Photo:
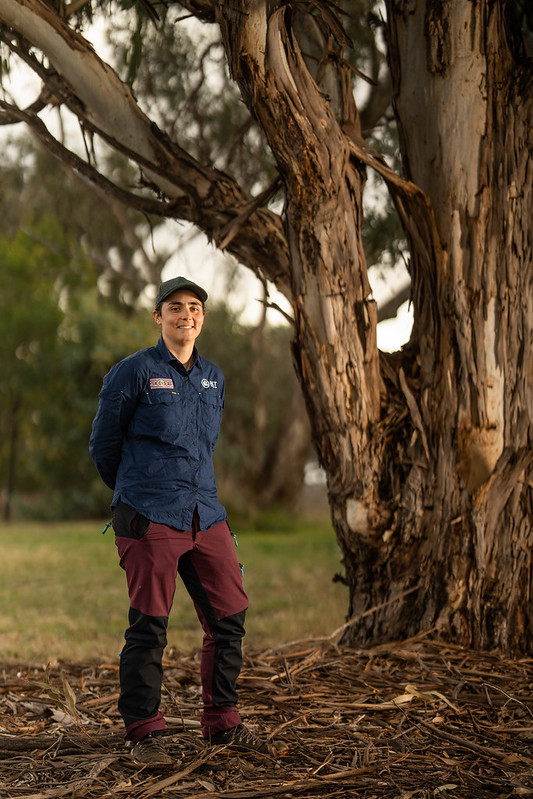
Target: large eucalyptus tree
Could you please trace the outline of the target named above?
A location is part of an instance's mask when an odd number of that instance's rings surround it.
[[[284,2],[255,0],[191,0],[174,5],[219,29],[231,77],[270,148],[278,176],[254,196],[227,171],[221,171],[181,146],[178,125],[171,136],[157,127],[127,86],[69,22],[81,4],[48,4],[40,0],[0,0],[0,37],[10,51],[22,57],[43,82],[41,99],[26,109],[2,102],[3,121],[23,121],[50,151],[110,195],[146,213],[189,220],[258,275],[272,282],[291,298],[294,311],[294,363],[301,382],[319,458],[326,471],[333,520],[343,555],[350,595],[348,640],[359,643],[435,630],[463,643],[515,652],[533,650],[531,595],[533,530],[532,361],[533,288],[532,277],[533,78],[530,9],[520,0],[387,0],[385,25],[394,110],[400,136],[404,175],[397,174],[365,138],[353,91],[354,67],[344,58],[348,40],[339,7],[327,0]],[[362,240],[363,194],[368,168],[379,174],[390,191],[408,241],[414,323],[410,344],[395,354],[379,353],[376,341],[377,310],[370,289]],[[39,114],[49,102],[68,106],[89,136],[99,138],[138,166],[142,184],[137,191],[119,185],[98,171],[95,164],[52,136]],[[268,206],[271,196],[281,189],[284,203],[281,215]]]

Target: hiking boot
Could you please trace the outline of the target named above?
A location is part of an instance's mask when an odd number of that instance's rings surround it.
[[[172,764],[173,760],[166,751],[164,743],[160,735],[150,733],[135,743],[132,750],[133,758],[137,763],[147,766],[167,766]]]
[[[210,737],[209,742],[212,745],[217,746],[221,745],[226,746],[232,750],[240,752],[246,752],[250,751],[265,754],[269,754],[269,749],[267,743],[255,737],[251,730],[242,723],[239,725],[223,731],[216,733]]]

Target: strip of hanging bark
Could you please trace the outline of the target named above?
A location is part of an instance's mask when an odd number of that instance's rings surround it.
[[[399,373],[399,380],[402,391],[404,393],[413,423],[420,434],[428,464],[430,460],[430,455],[426,433],[424,427],[421,413],[416,403],[415,397],[409,388],[407,382],[403,368],[400,368]]]

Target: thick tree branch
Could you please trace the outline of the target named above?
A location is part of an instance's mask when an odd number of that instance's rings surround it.
[[[169,204],[153,208],[164,208],[167,216],[192,221],[218,246],[224,239],[233,220],[241,217],[227,248],[240,262],[276,285],[283,293],[288,294],[289,259],[287,242],[280,217],[264,208],[254,207],[250,216],[241,222],[243,212],[247,212],[254,200],[231,176],[199,163],[162,133],[140,109],[129,89],[109,66],[98,57],[89,43],[73,30],[48,6],[39,0],[0,0],[0,20],[4,25],[4,40],[11,49],[17,46],[12,31],[27,42],[25,60],[40,77],[51,92],[73,112],[87,129],[97,133],[115,149],[125,154],[142,169],[145,180],[160,196],[169,199]],[[46,67],[30,53],[30,47],[44,53],[50,65]],[[133,200],[138,209],[137,196],[123,193],[123,201]],[[87,177],[96,178],[95,170],[88,170]]]
[[[124,190],[105,177],[87,162],[65,147],[56,139],[52,135],[38,116],[0,101],[0,107],[10,119],[25,123],[40,142],[51,154],[106,193],[128,206],[144,213],[167,217],[175,216],[170,210],[170,204],[146,198]]]

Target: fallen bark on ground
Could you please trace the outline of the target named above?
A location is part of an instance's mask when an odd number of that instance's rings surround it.
[[[474,652],[442,642],[421,638],[359,651],[338,646],[329,639],[294,642],[273,649],[246,653],[240,684],[240,705],[247,724],[282,750],[277,757],[235,754],[221,748],[205,748],[199,729],[200,698],[199,653],[179,653],[166,659],[163,707],[168,720],[167,741],[176,765],[166,770],[149,770],[135,765],[122,739],[122,726],[116,709],[118,663],[63,663],[47,668],[6,664],[0,671],[0,796],[4,799],[83,799],[108,799],[112,797],[178,799],[267,799],[271,797],[343,797],[416,799],[456,797],[494,798],[533,796],[533,659],[508,660],[495,653]]]

